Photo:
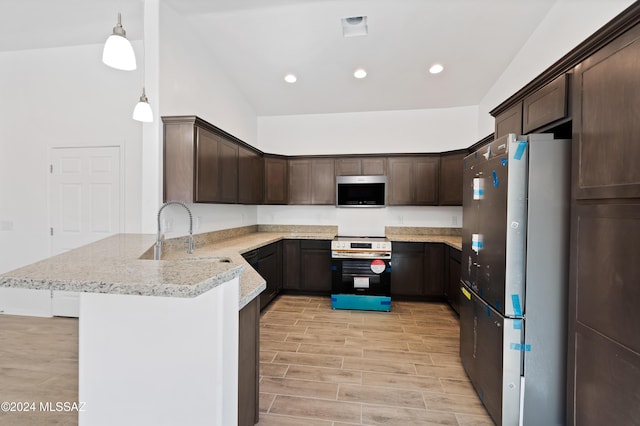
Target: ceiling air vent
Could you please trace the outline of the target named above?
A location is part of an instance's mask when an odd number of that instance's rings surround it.
[[[368,33],[367,20],[367,16],[357,16],[353,17],[342,18],[341,20],[343,32],[343,37],[366,36]]]

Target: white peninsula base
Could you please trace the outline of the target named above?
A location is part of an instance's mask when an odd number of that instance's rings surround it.
[[[79,341],[79,402],[84,404],[79,415],[79,426],[114,425],[237,425],[238,395],[238,326],[239,282],[237,277],[194,298],[141,296],[93,293],[82,293],[80,297]]]

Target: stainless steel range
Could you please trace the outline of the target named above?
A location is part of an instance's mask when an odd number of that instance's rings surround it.
[[[390,311],[391,307],[390,286],[391,262],[391,241],[383,237],[350,237],[340,236],[331,241],[332,269],[332,309],[349,309]]]

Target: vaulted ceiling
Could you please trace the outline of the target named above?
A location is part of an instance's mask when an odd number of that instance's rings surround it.
[[[190,22],[192,29],[203,38],[210,50],[204,54],[212,55],[251,104],[259,115],[272,115],[436,108],[477,105],[552,7],[554,0],[175,0],[161,0]],[[123,24],[130,39],[142,38],[142,0],[2,0],[3,10],[0,16],[0,51],[55,47],[103,42],[110,33],[119,10],[123,15]],[[341,18],[367,16],[367,36],[343,37]],[[440,74],[430,74],[427,69],[437,62],[445,68]],[[352,75],[358,67],[366,70],[367,78],[357,79]],[[293,84],[284,81],[285,74],[296,74],[297,82]]]

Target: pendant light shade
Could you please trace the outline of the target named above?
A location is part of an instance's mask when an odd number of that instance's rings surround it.
[[[113,29],[113,34],[109,36],[104,46],[102,60],[108,66],[121,70],[136,70],[136,59],[132,45],[126,37],[126,33],[121,24],[121,15],[119,12],[117,25]]]
[[[146,96],[144,86],[139,101],[136,105],[133,112],[132,119],[143,122],[153,122],[153,115],[151,107]]]

